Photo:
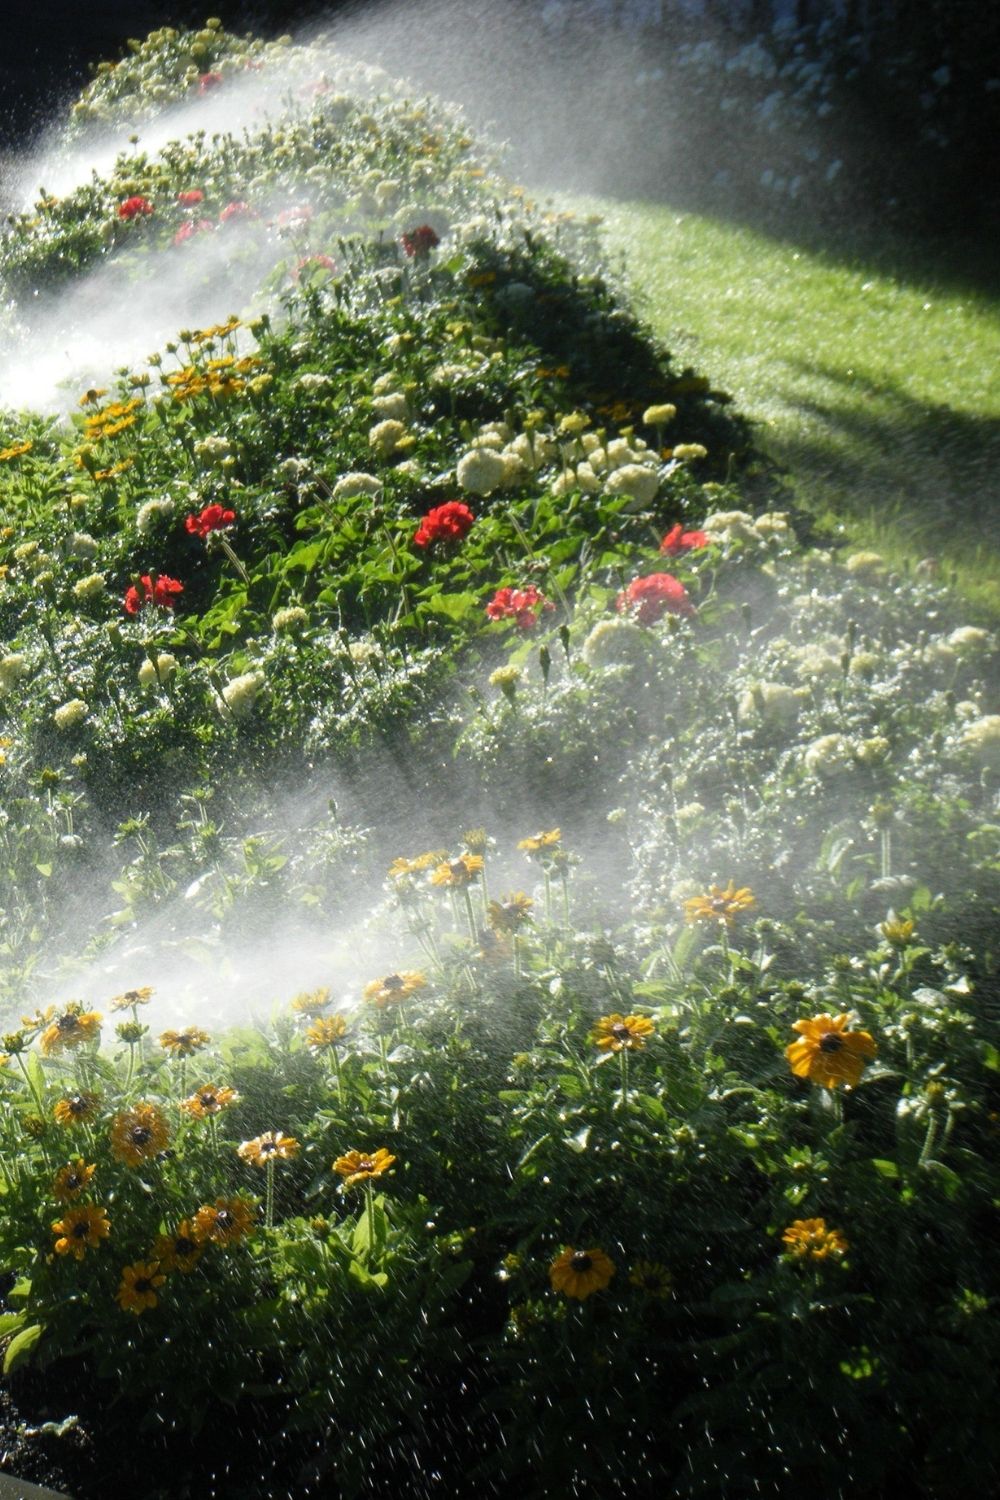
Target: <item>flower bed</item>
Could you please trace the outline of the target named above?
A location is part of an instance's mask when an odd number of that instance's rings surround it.
[[[781,1495],[808,1484],[821,1493],[965,1495],[994,1472],[989,1306],[995,1279],[997,793],[1000,752],[995,640],[933,576],[895,577],[872,552],[841,559],[790,516],[723,397],[652,342],[602,264],[596,226],[542,214],[500,178],[453,118],[355,73],[350,94],[326,54],[238,42],[211,26],[196,34],[159,33],[89,89],[73,129],[177,103],[214,109],[247,73],[309,91],[244,135],[170,142],[13,221],[0,255],[11,320],[30,325],[29,285],[54,305],[99,253],[124,285],[153,285],[176,256],[205,256],[221,305],[138,368],[88,373],[62,419],[4,413],[0,430],[0,699],[4,937],[2,1324],[11,1394],[44,1392],[94,1445],[78,1494],[112,1481],[129,1494],[403,1493]],[[265,996],[250,990],[269,948]]]

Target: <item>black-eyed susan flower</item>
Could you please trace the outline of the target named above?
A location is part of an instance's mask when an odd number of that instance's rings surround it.
[[[193,1237],[201,1244],[211,1243],[225,1248],[239,1243],[254,1232],[256,1212],[255,1205],[243,1197],[218,1197],[213,1204],[202,1205],[197,1211],[192,1222]]]
[[[332,1016],[319,1018],[305,1031],[305,1041],[311,1051],[320,1052],[336,1047],[346,1038],[349,1028],[348,1019],[339,1011]]]
[[[167,1274],[175,1272],[186,1274],[191,1272],[204,1252],[204,1244],[196,1238],[191,1219],[183,1219],[174,1232],[158,1236],[152,1249],[152,1258],[158,1261],[163,1272]]]
[[[880,934],[891,946],[901,948],[905,947],[913,940],[915,925],[913,921],[897,918],[894,914],[890,915],[879,927]]]
[[[113,1119],[110,1134],[112,1155],[119,1161],[130,1167],[137,1167],[158,1155],[168,1145],[169,1131],[166,1120],[156,1105],[146,1101],[141,1101],[116,1115]]]
[[[205,1119],[219,1114],[239,1100],[239,1095],[232,1087],[210,1084],[205,1084],[200,1087],[189,1097],[181,1101],[180,1108],[195,1119]]]
[[[198,1027],[190,1027],[180,1031],[168,1030],[161,1034],[159,1041],[160,1046],[174,1058],[185,1059],[208,1046],[211,1040],[210,1035]]]
[[[109,1009],[114,1012],[130,1009],[149,1003],[154,993],[154,989],[150,985],[126,991],[112,999],[109,1004]]]
[[[73,1002],[60,1012],[42,1031],[39,1040],[39,1047],[44,1056],[54,1056],[64,1051],[78,1047],[96,1038],[100,1032],[101,1016],[98,1012],[85,1012],[81,1004]]]
[[[447,859],[447,850],[435,849],[411,858],[403,857],[397,857],[389,867],[388,874],[391,879],[396,880],[406,876],[421,873],[438,865]]]
[[[338,1158],[332,1165],[332,1170],[337,1173],[344,1179],[343,1186],[347,1189],[379,1177],[388,1171],[396,1161],[396,1157],[388,1152],[384,1147],[372,1153],[365,1153],[353,1150]]]
[[[100,1095],[87,1091],[81,1091],[58,1100],[53,1109],[54,1117],[57,1123],[66,1127],[91,1123],[96,1117],[100,1102]]]
[[[584,1300],[596,1291],[606,1289],[616,1272],[616,1266],[601,1249],[579,1250],[568,1246],[549,1266],[549,1278],[553,1290],[573,1299]]]
[[[465,888],[474,882],[483,870],[484,861],[481,855],[463,854],[452,860],[441,863],[431,872],[430,883],[439,887],[457,889]]]
[[[731,879],[725,889],[711,884],[708,891],[684,901],[685,919],[690,924],[701,922],[716,922],[731,928],[737,916],[750,909],[756,904],[752,891],[749,887],[736,888]]]
[[[487,919],[489,927],[496,933],[514,934],[531,919],[531,912],[534,904],[532,899],[523,892],[506,893],[498,900],[489,900],[487,908]]]
[[[98,1248],[102,1240],[109,1235],[111,1226],[104,1208],[90,1205],[79,1205],[68,1210],[60,1220],[52,1222],[51,1228],[55,1237],[54,1250],[57,1255],[70,1255],[79,1260],[83,1259],[88,1249]]]
[[[299,1141],[280,1132],[271,1131],[244,1142],[237,1149],[237,1155],[248,1164],[263,1168],[273,1161],[294,1159],[301,1149]]]
[[[802,1261],[808,1260],[823,1261],[829,1258],[841,1258],[848,1250],[848,1242],[839,1230],[828,1228],[824,1218],[818,1217],[813,1219],[795,1220],[781,1234],[786,1256],[793,1260]]]
[[[400,971],[369,982],[363,989],[363,997],[366,1002],[380,1008],[402,1001],[417,991],[425,987],[427,982],[425,975],[417,971]]]
[[[634,1264],[629,1273],[629,1283],[653,1299],[664,1299],[672,1295],[674,1284],[673,1276],[666,1266],[661,1263],[645,1260],[640,1260]]]
[[[313,991],[301,993],[295,996],[290,1003],[290,1008],[294,1014],[308,1018],[320,1017],[328,1007],[331,999],[331,990],[327,987],[321,987]]]
[[[617,1012],[597,1019],[590,1034],[590,1041],[601,1050],[607,1052],[620,1052],[624,1050],[641,1050],[645,1045],[646,1038],[654,1033],[655,1027],[649,1018],[635,1015],[623,1016]]]
[[[166,1276],[157,1260],[140,1261],[123,1268],[116,1298],[122,1310],[138,1315],[158,1305],[158,1291],[165,1284]]]
[[[96,1164],[88,1164],[80,1157],[76,1157],[66,1165],[59,1169],[53,1180],[51,1189],[52,1195],[57,1201],[69,1202],[77,1198],[87,1189],[96,1169]]]
[[[793,1074],[832,1090],[842,1084],[851,1087],[857,1086],[868,1061],[875,1057],[878,1047],[868,1031],[848,1029],[849,1013],[842,1013],[835,1017],[823,1013],[811,1019],[798,1020],[792,1029],[800,1033],[800,1039],[788,1045],[786,1055]]]
[[[543,853],[558,846],[561,840],[561,827],[546,831],[541,831],[534,835],[519,841],[517,847],[530,855]]]

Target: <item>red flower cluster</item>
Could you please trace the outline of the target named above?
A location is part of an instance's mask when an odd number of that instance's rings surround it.
[[[312,268],[327,270],[332,275],[337,273],[337,263],[329,256],[325,254],[316,254],[300,258],[291,273],[292,280],[296,283],[300,281],[302,273]]]
[[[660,546],[660,553],[668,556],[675,557],[689,551],[709,545],[710,541],[708,534],[701,530],[689,531],[683,530],[682,524],[677,522],[664,537]]]
[[[223,83],[223,75],[215,71],[210,71],[199,76],[198,81],[199,94],[206,94]]]
[[[231,201],[220,213],[219,220],[224,223],[236,219],[254,216],[254,211],[247,202],[241,201]]]
[[[205,219],[199,220],[188,220],[178,228],[173,237],[172,244],[181,245],[197,234],[213,230],[214,226],[212,222]]]
[[[314,215],[314,210],[310,204],[300,204],[279,211],[277,221],[280,226],[310,221]]]
[[[129,221],[139,215],[151,215],[154,211],[153,204],[143,196],[135,195],[123,201],[118,208],[118,218]]]
[[[552,611],[555,606],[533,584],[523,589],[502,588],[497,591],[493,598],[486,606],[486,612],[490,620],[513,619],[521,630],[530,630],[535,628],[543,611]]]
[[[667,573],[657,573],[634,579],[615,601],[618,613],[631,613],[640,624],[650,624],[658,620],[666,613],[684,616],[693,616],[695,609],[686,590],[679,580]]]
[[[177,202],[182,206],[187,207],[196,205],[200,203],[204,200],[204,194],[202,190],[196,189],[192,189],[177,194]]]
[[[435,230],[429,225],[425,224],[403,234],[401,238],[401,243],[406,254],[411,257],[420,257],[427,256],[431,250],[439,244],[440,240]]]
[[[176,580],[165,575],[157,575],[154,582],[150,575],[141,575],[141,590],[133,585],[127,591],[124,598],[124,608],[129,615],[136,615],[145,606],[150,605],[171,610],[174,606],[174,598],[183,591],[183,585]]]
[[[223,508],[218,502],[204,508],[199,515],[190,514],[185,521],[185,529],[191,534],[204,539],[212,532],[225,529],[235,523],[236,519],[235,511]]]
[[[473,524],[475,518],[467,505],[457,501],[450,501],[430,510],[422,519],[414,538],[415,546],[427,547],[438,541],[459,541],[466,535]]]

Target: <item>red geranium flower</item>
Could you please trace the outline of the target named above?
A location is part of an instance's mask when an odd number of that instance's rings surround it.
[[[204,219],[200,220],[188,220],[178,228],[173,237],[172,243],[180,246],[195,235],[213,230],[214,226],[211,221]]]
[[[198,81],[199,93],[204,94],[221,85],[223,81],[223,75],[215,71],[210,71],[199,76]]]
[[[667,613],[691,617],[696,611],[684,586],[672,574],[656,573],[635,579],[616,598],[616,608],[619,613],[631,613],[640,624],[651,624]]]
[[[537,625],[541,612],[553,610],[555,606],[533,584],[523,589],[501,588],[486,606],[486,612],[490,620],[513,619],[521,630],[532,630]]]
[[[300,258],[291,272],[291,279],[296,283],[300,282],[302,273],[312,267],[329,271],[333,276],[337,271],[337,264],[330,256],[323,254],[317,254]]]
[[[139,215],[151,215],[154,211],[153,204],[143,196],[135,195],[123,201],[119,206],[117,211],[120,219],[130,220]]]
[[[405,253],[411,257],[420,257],[427,256],[431,250],[439,244],[440,240],[435,230],[429,225],[425,224],[403,234],[401,240]]]
[[[450,501],[432,509],[424,516],[414,537],[414,544],[420,547],[427,547],[438,541],[451,540],[462,540],[473,524],[475,518],[467,505],[457,501]]]
[[[177,193],[177,203],[183,206],[193,206],[202,202],[204,198],[203,190],[195,189]]]
[[[236,517],[235,512],[224,508],[217,502],[204,508],[199,515],[190,514],[185,521],[185,529],[191,534],[204,539],[212,532],[225,529],[235,523]]]
[[[141,589],[133,585],[127,590],[124,600],[124,609],[131,615],[136,615],[145,606],[150,605],[166,609],[173,609],[175,596],[183,592],[183,585],[176,580],[165,575],[157,575],[154,582],[150,575],[141,575]]]
[[[254,211],[249,204],[240,200],[229,202],[219,215],[220,222],[228,222],[234,219],[250,217],[254,216]]]
[[[710,537],[703,530],[684,531],[681,523],[677,522],[664,537],[660,546],[660,553],[674,557],[678,556],[688,551],[710,545]]]
[[[314,215],[314,210],[310,204],[301,204],[284,209],[279,212],[277,221],[280,226],[310,221]]]

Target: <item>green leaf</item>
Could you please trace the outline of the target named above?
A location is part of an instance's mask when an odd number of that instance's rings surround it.
[[[891,1160],[874,1158],[870,1162],[878,1174],[884,1178],[891,1179],[898,1179],[900,1174],[897,1164]]]
[[[7,1374],[29,1359],[44,1331],[42,1324],[33,1324],[18,1332],[8,1345],[4,1358],[3,1372]]]

